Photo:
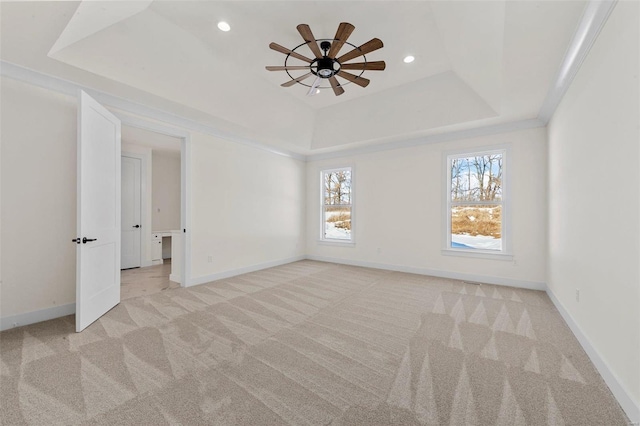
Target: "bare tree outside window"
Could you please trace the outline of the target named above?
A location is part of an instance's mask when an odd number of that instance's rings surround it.
[[[451,248],[497,250],[502,250],[502,215],[503,205],[502,192],[504,175],[503,170],[504,151],[474,155],[450,157],[449,163],[450,177],[450,200]]]
[[[323,209],[322,213],[323,219],[323,239],[347,240],[351,240],[352,189],[351,182],[351,168],[322,171]]]

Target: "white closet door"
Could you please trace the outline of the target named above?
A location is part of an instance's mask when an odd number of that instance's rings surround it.
[[[121,248],[122,253],[121,260],[121,269],[127,269],[141,266],[141,162],[140,158],[135,158],[123,156],[121,161],[122,173],[122,180],[121,189],[122,193],[121,238],[122,243]]]

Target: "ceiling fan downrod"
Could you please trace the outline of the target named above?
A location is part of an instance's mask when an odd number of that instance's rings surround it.
[[[323,57],[315,59],[311,64],[311,69],[312,73],[323,79],[327,79],[333,76],[338,73],[340,69],[340,65],[338,61],[327,56],[327,52],[331,47],[331,43],[327,41],[322,41],[320,46],[324,53]],[[315,65],[316,70],[312,69]]]

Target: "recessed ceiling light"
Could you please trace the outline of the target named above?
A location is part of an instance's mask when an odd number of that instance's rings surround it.
[[[220,21],[217,25],[218,28],[222,31],[227,32],[230,30],[230,26],[227,22],[223,21]]]
[[[409,55],[407,56],[402,60],[406,63],[410,63],[414,61],[416,57]]]

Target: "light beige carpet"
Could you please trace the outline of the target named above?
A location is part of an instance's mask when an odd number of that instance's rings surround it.
[[[73,316],[0,333],[1,422],[5,425],[29,424],[236,425],[588,425],[609,426],[629,424],[623,412],[546,295],[540,292],[309,261],[303,261],[186,289],[170,289],[154,295],[126,300],[80,334],[75,334]]]

